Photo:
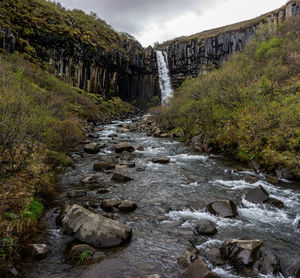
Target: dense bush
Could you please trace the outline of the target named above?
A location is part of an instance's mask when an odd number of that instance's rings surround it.
[[[255,159],[268,168],[273,169],[281,165],[291,169],[300,177],[300,84],[299,80],[300,70],[300,19],[296,18],[276,29],[264,27],[242,53],[234,55],[220,68],[210,73],[188,80],[175,92],[175,96],[159,117],[157,114],[156,117],[166,129],[183,128],[188,138],[201,133],[216,150],[230,152],[240,159],[247,162]]]

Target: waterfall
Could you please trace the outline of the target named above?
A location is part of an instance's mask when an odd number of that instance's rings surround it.
[[[167,57],[167,53],[162,51],[156,51],[158,67],[159,77],[159,82],[161,93],[161,100],[164,105],[171,96],[172,98],[173,92],[171,84],[171,80],[168,66]]]

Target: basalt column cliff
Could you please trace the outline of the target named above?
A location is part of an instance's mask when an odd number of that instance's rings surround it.
[[[190,76],[194,77],[201,73],[205,73],[210,70],[218,67],[232,54],[243,49],[247,43],[254,35],[258,28],[264,24],[277,24],[282,22],[287,18],[298,15],[300,7],[297,1],[289,1],[286,5],[279,9],[254,19],[223,27],[206,31],[187,37],[183,37],[166,42],[159,47],[162,50],[166,51],[168,55],[169,64],[172,81],[174,88],[179,87],[186,78]]]
[[[159,94],[159,88],[156,57],[154,50],[150,47],[145,49],[133,38],[126,34],[118,34],[107,24],[94,16],[87,16],[81,11],[67,11],[57,5],[54,13],[47,13],[47,5],[56,5],[52,3],[44,3],[33,0],[18,1],[8,0],[0,3],[0,49],[12,52],[17,51],[45,67],[49,66],[60,79],[74,86],[92,93],[100,94],[106,97],[118,96],[127,101],[138,100],[146,101]]]

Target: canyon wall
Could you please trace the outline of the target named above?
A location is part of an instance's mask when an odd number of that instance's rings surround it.
[[[106,97],[118,96],[127,101],[137,100],[140,103],[145,103],[154,96],[160,95],[157,66],[156,54],[152,47],[143,49],[137,41],[130,39],[122,41],[122,48],[109,51],[98,45],[94,46],[84,43],[80,40],[75,40],[65,36],[55,36],[42,33],[37,37],[32,37],[26,38],[26,42],[30,42],[30,46],[24,44],[24,40],[11,30],[2,28],[0,24],[0,50],[11,52],[18,51],[27,55],[30,60],[31,56],[43,66],[47,67],[51,64],[50,70],[54,71],[54,74],[62,80],[74,86],[92,93],[100,94]]]
[[[207,31],[188,37],[179,38],[165,43],[159,48],[167,52],[173,87],[179,87],[187,77],[193,77],[219,67],[230,55],[242,50],[253,36],[260,26],[266,23],[275,24],[281,23],[287,18],[298,15],[300,7],[297,1],[291,1],[284,6],[284,7],[252,20],[247,21],[216,29]]]

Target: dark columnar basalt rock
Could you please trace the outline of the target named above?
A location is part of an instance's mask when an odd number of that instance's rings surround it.
[[[7,27],[7,22],[0,21],[0,52],[5,51],[11,53],[17,51],[46,67],[51,64],[55,75],[65,82],[88,92],[97,94],[107,97],[120,97],[126,101],[138,100],[145,102],[160,94],[157,66],[156,53],[152,47],[144,48],[136,41],[132,39],[125,40],[121,42],[120,48],[115,48],[108,50],[100,45],[90,43],[79,38],[68,35],[57,33],[50,29],[42,29],[35,33],[28,35],[14,31]],[[15,14],[20,17],[19,21],[22,22],[22,12]]]
[[[167,52],[170,71],[172,79],[172,83],[175,88],[180,86],[185,79],[190,76],[194,77],[219,67],[230,55],[240,51],[245,47],[248,42],[252,39],[256,32],[263,24],[268,23],[272,25],[276,25],[282,22],[287,18],[295,16],[299,13],[300,7],[296,1],[290,1],[284,7],[252,20],[239,23],[207,31],[187,37],[182,37],[163,44],[160,48]]]

